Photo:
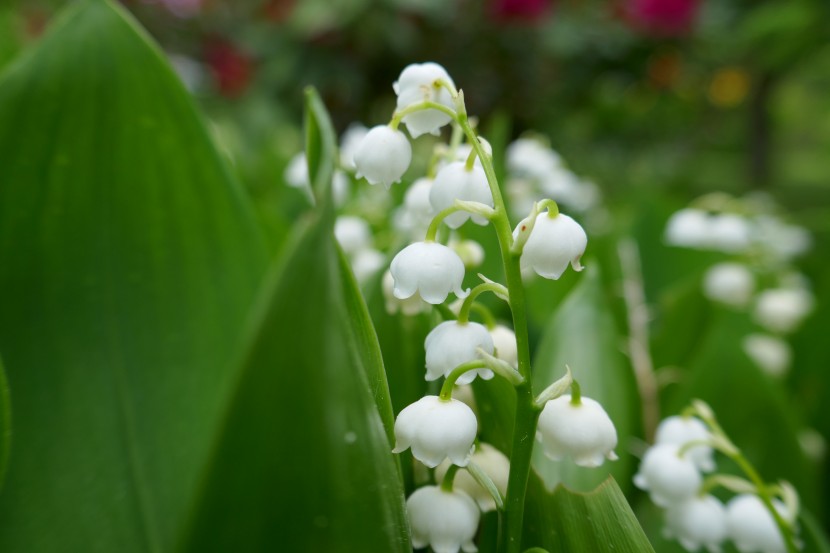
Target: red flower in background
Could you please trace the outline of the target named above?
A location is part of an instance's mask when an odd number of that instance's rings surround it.
[[[683,35],[690,31],[696,19],[701,0],[627,0],[625,7],[625,13],[632,26],[638,29],[654,35],[667,36]]]
[[[490,6],[491,17],[497,21],[502,22],[518,22],[531,23],[542,19],[548,12],[552,5],[553,0],[493,0]]]
[[[205,61],[221,94],[228,97],[236,97],[240,95],[248,88],[253,72],[253,61],[247,54],[225,39],[221,38],[209,39],[205,46]]]

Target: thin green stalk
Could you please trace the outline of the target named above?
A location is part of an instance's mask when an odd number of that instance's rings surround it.
[[[517,401],[511,455],[511,462],[507,493],[505,499],[504,532],[499,541],[499,552],[504,553],[519,553],[521,546],[525,497],[530,470],[531,458],[539,410],[535,408],[531,382],[531,371],[525,290],[522,282],[518,256],[511,253],[512,231],[491,159],[482,146],[464,113],[459,113],[458,122],[481,161],[493,197],[495,213],[491,219],[495,228],[504,265],[505,276],[518,351],[519,372],[524,378],[524,383],[516,387]]]

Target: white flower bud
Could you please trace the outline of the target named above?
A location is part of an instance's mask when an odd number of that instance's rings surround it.
[[[341,165],[346,169],[355,170],[354,156],[359,146],[369,131],[369,129],[360,123],[352,123],[346,130],[341,137],[340,154]]]
[[[668,244],[676,246],[697,248],[702,247],[709,243],[711,234],[710,235],[709,217],[706,212],[698,209],[690,208],[685,208],[676,212],[669,218],[665,234],[665,240]]]
[[[757,297],[753,315],[756,322],[771,331],[781,333],[788,333],[796,329],[796,328],[812,309],[813,303],[812,294],[807,290],[799,288],[779,288],[762,291]]]
[[[741,553],[786,553],[786,548],[779,529],[772,515],[763,503],[757,496],[749,494],[742,494],[735,497],[726,505],[726,521],[729,535]],[[774,499],[773,505],[780,514],[784,515],[786,510],[783,504]]]
[[[702,483],[702,477],[695,463],[686,454],[682,457],[678,455],[680,448],[674,444],[657,444],[647,451],[642,461],[638,472],[634,478],[634,484],[639,488],[649,492],[653,502],[659,506],[664,507],[685,501],[693,497],[699,490]]]
[[[601,465],[605,458],[616,461],[617,457],[613,450],[617,444],[617,434],[613,423],[601,405],[593,399],[582,396],[580,404],[573,405],[570,395],[563,395],[546,403],[539,418],[537,436],[544,448],[545,455],[557,462],[565,456],[570,456],[577,465],[587,467],[596,467]]]
[[[784,261],[788,261],[809,251],[812,244],[812,236],[805,228],[787,224],[772,216],[760,216],[755,219],[756,233],[755,238],[758,244],[767,250],[776,258]]]
[[[398,253],[392,261],[390,268],[394,281],[393,294],[400,299],[406,299],[418,292],[425,301],[432,304],[439,304],[444,302],[451,290],[461,299],[469,295],[469,289],[465,290],[461,288],[465,270],[462,260],[451,248],[435,242],[417,242],[408,246]]]
[[[310,186],[309,179],[307,160],[304,152],[299,152],[293,156],[285,168],[283,176],[287,185],[294,188],[304,188]]]
[[[669,506],[666,512],[666,524],[665,533],[667,537],[677,539],[687,551],[696,552],[703,546],[711,553],[720,553],[722,542],[727,538],[726,512],[721,502],[710,494],[704,497],[694,497],[683,502]]]
[[[538,140],[531,138],[519,138],[510,144],[506,151],[506,165],[509,171],[517,175],[539,179],[543,179],[558,168],[561,164],[561,160],[558,154]]]
[[[753,362],[766,373],[772,376],[781,376],[789,369],[792,358],[792,352],[788,343],[778,337],[755,333],[745,337],[742,344],[744,351]]]
[[[372,240],[372,236],[370,228],[367,222],[359,217],[345,215],[337,217],[334,227],[334,234],[342,249],[348,256],[352,256],[359,251],[370,247]]]
[[[735,307],[742,307],[748,304],[754,291],[755,285],[755,280],[751,271],[743,264],[731,262],[723,262],[713,266],[704,274],[703,289],[704,293],[709,299]]]
[[[448,242],[448,246],[454,250],[462,260],[466,268],[474,268],[479,266],[483,263],[485,255],[484,249],[479,243],[474,240],[458,240],[452,239]]]
[[[392,277],[391,272],[387,270],[384,274],[382,280],[382,290],[385,301],[385,306],[387,313],[393,315],[399,312],[407,316],[412,316],[430,309],[430,305],[422,300],[420,296],[416,294],[406,299],[400,299],[394,296],[394,278]]]
[[[412,105],[426,101],[430,101],[441,104],[454,110],[453,98],[445,87],[435,87],[435,82],[439,79],[446,81],[454,87],[454,83],[444,68],[433,61],[421,64],[411,64],[404,68],[397,81],[392,85],[397,97],[397,110],[402,110]],[[451,116],[432,108],[415,112],[405,116],[401,121],[406,125],[410,135],[414,138],[426,133],[439,134],[440,128],[451,121]]]
[[[485,173],[481,166],[474,165],[469,171],[464,162],[452,162],[440,170],[436,176],[430,194],[430,202],[437,213],[453,205],[456,199],[477,202],[493,207],[494,203]],[[452,214],[445,218],[444,222],[451,228],[455,229],[464,224],[468,219],[472,219],[475,224],[486,225],[488,221],[482,216],[461,211]]]
[[[363,177],[372,185],[381,183],[388,189],[392,183],[399,182],[411,162],[411,146],[404,134],[385,125],[381,125],[372,128],[364,137],[354,154],[354,162],[358,178]]]
[[[525,244],[521,258],[521,264],[523,268],[531,268],[542,277],[557,280],[566,269],[569,263],[577,272],[582,270],[580,259],[584,252],[587,245],[587,236],[581,226],[569,216],[561,214],[551,218],[548,213],[544,212],[537,215],[535,224]],[[518,235],[520,227],[514,229],[514,236]]]
[[[516,336],[513,330],[501,324],[498,324],[489,331],[495,347],[495,355],[515,368],[518,368],[518,356]]]
[[[691,417],[673,416],[665,419],[658,425],[655,438],[655,444],[671,444],[681,447],[690,442],[697,441],[711,441],[711,434],[705,424],[697,418]],[[713,448],[703,444],[688,448],[685,455],[702,471],[709,472],[715,469],[715,463],[713,459]]]
[[[473,541],[478,528],[480,513],[476,503],[465,492],[458,490],[447,492],[436,486],[426,486],[416,490],[407,500],[407,509],[410,523],[412,545],[416,550],[430,546],[435,553],[457,553],[460,549],[466,553],[476,552],[477,548]]]
[[[423,236],[435,214],[435,212],[429,199],[430,192],[433,183],[432,179],[424,177],[417,180],[406,190],[402,207],[395,214],[394,223],[396,228],[413,236]]]
[[[749,224],[746,219],[739,215],[728,213],[723,213],[709,217],[709,230],[710,242],[709,247],[728,253],[737,253],[745,251],[751,245],[751,229]]]
[[[481,442],[469,460],[481,468],[483,472],[489,476],[500,493],[504,497],[506,493],[509,476],[509,459],[500,451],[491,445]],[[454,489],[462,490],[472,497],[483,512],[495,511],[497,506],[495,501],[488,491],[479,484],[465,469],[457,473],[454,479]],[[435,468],[435,476],[437,481],[442,481],[450,465],[449,461],[445,461]]]
[[[427,336],[425,340],[426,360],[426,380],[433,381],[443,376],[447,376],[457,367],[462,364],[480,358],[476,348],[480,348],[492,355],[494,350],[493,342],[488,331],[483,325],[473,322],[460,323],[456,321],[445,321],[434,328]],[[463,385],[472,382],[477,375],[486,380],[493,378],[493,372],[488,369],[478,369],[464,373],[456,382]]]
[[[456,465],[466,466],[469,461],[477,431],[477,420],[471,408],[459,400],[452,399],[445,401],[436,396],[426,396],[402,410],[395,421],[394,431],[396,438],[394,453],[400,453],[411,447],[413,456],[427,466],[433,468],[446,458]]]
[[[383,253],[373,248],[367,248],[359,251],[353,256],[351,264],[352,270],[359,285],[364,285],[380,271],[386,265],[387,259]]]

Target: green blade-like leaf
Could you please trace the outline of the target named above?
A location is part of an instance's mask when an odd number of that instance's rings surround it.
[[[159,51],[122,9],[104,0],[75,2],[36,47],[8,69],[0,81],[0,149],[3,153],[0,190],[0,340],[15,413],[14,447],[0,501],[0,550],[7,552],[74,551],[118,553],[170,550],[196,484],[195,468],[203,461],[211,442],[220,407],[226,402],[230,358],[268,261],[264,241],[242,189],[232,181],[193,104]]]
[[[3,366],[2,359],[0,359],[0,490],[2,490],[9,458],[11,443],[11,407],[7,381]]]
[[[526,521],[523,545],[542,547],[551,553],[589,552],[594,553],[645,553],[654,551],[615,480],[611,476],[594,490],[586,493],[574,492],[561,485],[551,494],[545,491],[541,481],[533,474],[529,483],[526,507]]]
[[[341,551],[410,551],[402,483],[366,374],[365,364],[380,361],[377,352],[367,355],[356,350],[363,345],[378,346],[369,329],[353,330],[349,325],[368,325],[360,299],[352,297],[359,293],[350,278],[344,281],[342,258],[337,253],[329,217],[318,217],[296,245],[279,274],[272,280],[261,305],[264,314],[253,324],[250,341],[240,363],[239,381],[212,459],[206,471],[203,491],[195,503],[192,524],[183,541],[183,551]],[[370,374],[382,375],[382,367],[373,367]]]
[[[637,397],[633,374],[628,363],[620,353],[621,341],[602,289],[596,262],[589,265],[581,281],[552,316],[539,344],[533,364],[533,382],[535,391],[540,391],[564,375],[566,363],[571,367],[574,378],[579,381],[583,395],[599,401],[606,410],[614,423],[619,437],[618,452],[620,459],[615,462],[607,462],[598,468],[577,467],[571,460],[553,461],[545,457],[541,446],[534,450],[534,466],[550,490],[561,482],[582,491],[593,489],[611,474],[626,483],[633,469],[633,459],[627,454],[629,438],[635,433]]]
[[[314,87],[308,87],[305,92],[305,129],[306,143],[305,148],[311,189],[310,194],[329,202],[331,194],[331,184],[336,164],[337,146],[336,138],[329,114]]]

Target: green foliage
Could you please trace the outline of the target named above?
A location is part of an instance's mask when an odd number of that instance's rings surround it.
[[[11,443],[11,408],[7,381],[3,367],[2,360],[0,358],[0,490],[2,490],[2,486],[5,478]]]
[[[586,493],[574,492],[561,485],[552,493],[546,492],[538,478],[532,475],[527,499],[525,545],[542,546],[551,553],[589,552],[594,553],[645,553],[654,551],[615,480],[611,476],[593,491]]]
[[[331,228],[332,218],[317,214],[292,250],[276,278],[272,279],[261,305],[265,307],[251,328],[249,341],[240,360],[238,383],[195,510],[193,522],[184,543],[183,551],[409,551],[402,484],[392,452],[366,378],[369,372],[373,389],[385,388],[377,341],[354,281],[344,278],[342,257],[338,255]],[[387,395],[383,412],[392,416]]]
[[[0,149],[4,158],[0,183],[0,343],[15,411],[14,447],[0,504],[0,551],[122,551],[170,550],[196,482],[196,471],[207,452],[230,377],[228,362],[267,262],[264,242],[243,191],[230,177],[190,99],[156,48],[121,9],[107,2],[80,1],[72,6],[34,49],[10,67],[0,81]]]
[[[619,351],[621,340],[602,288],[598,264],[589,264],[579,283],[553,314],[543,334],[534,359],[533,385],[537,393],[564,374],[566,364],[571,367],[575,379],[579,381],[584,396],[600,401],[613,421],[620,440],[617,450],[620,458],[617,462],[606,462],[599,468],[585,468],[576,466],[571,460],[553,461],[544,456],[542,448],[537,448],[534,453],[534,466],[549,490],[561,482],[583,491],[592,490],[611,474],[627,484],[633,471],[633,458],[627,454],[629,439],[637,433],[638,423],[636,417],[639,401],[630,367]]]

